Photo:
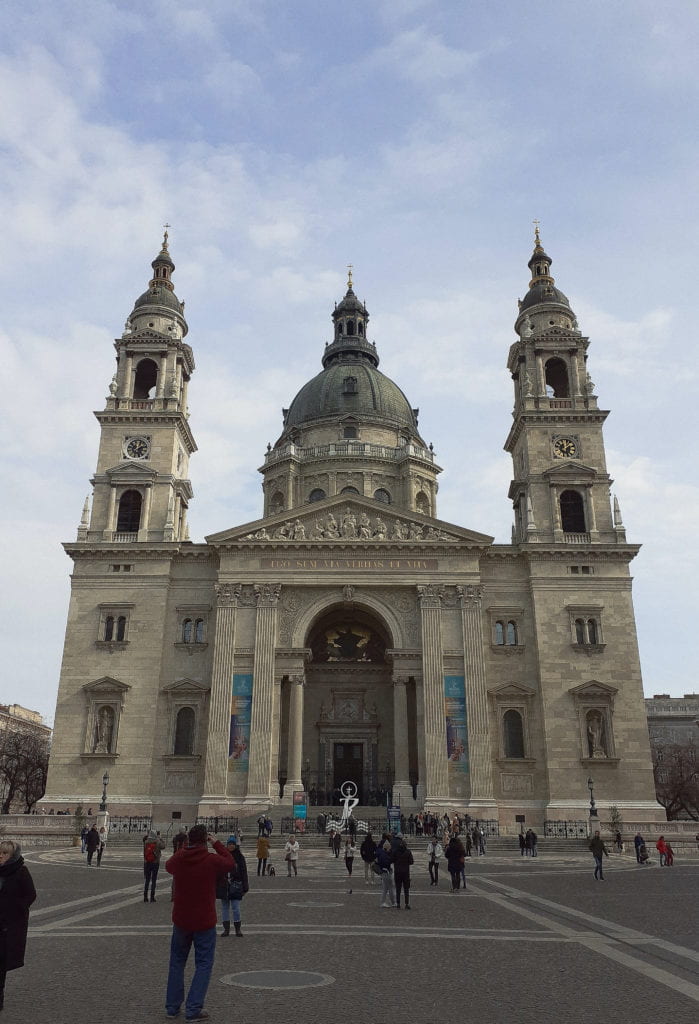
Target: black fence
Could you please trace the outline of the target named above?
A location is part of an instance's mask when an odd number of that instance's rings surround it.
[[[117,834],[146,833],[151,829],[152,823],[152,817],[148,816],[135,816],[131,817],[110,815],[109,822],[109,827],[110,835]]]
[[[584,839],[588,837],[588,822],[583,820],[563,821],[544,820],[544,836],[550,838]]]
[[[308,771],[302,772],[302,782],[310,806],[339,806],[344,802],[340,787],[346,779],[338,780],[334,772]],[[358,777],[352,780],[357,788],[356,796],[360,805],[381,807],[385,807],[393,786],[394,774],[392,768],[381,770],[362,772]],[[286,780],[279,780],[283,786]]]
[[[237,816],[214,816],[210,817],[196,817],[196,825],[204,825],[209,833],[216,834],[226,832],[230,834],[237,833],[238,829],[239,820]]]
[[[339,829],[339,821],[323,815],[311,816],[302,821],[302,828],[299,820],[292,817],[281,818],[281,834],[290,834],[298,831],[313,835],[326,834]],[[389,828],[386,816],[365,818],[361,816],[351,819],[356,826],[355,830],[358,835],[370,830],[373,836],[379,836]],[[486,837],[498,837],[500,833],[498,820],[471,820],[467,827],[471,833],[475,827],[481,828]],[[401,830],[407,836],[420,836],[429,837],[430,833],[424,831],[417,833],[415,826],[415,821],[411,822],[404,817],[401,821]],[[351,830],[350,823],[345,823],[342,829],[343,834],[349,834]],[[443,836],[443,823],[436,822],[438,835]]]

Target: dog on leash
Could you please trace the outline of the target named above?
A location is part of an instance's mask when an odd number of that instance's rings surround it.
[[[276,876],[276,872],[274,866],[271,862],[268,862],[267,871],[268,876],[272,877]]]

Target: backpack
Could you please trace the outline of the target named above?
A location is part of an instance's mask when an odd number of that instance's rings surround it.
[[[157,846],[156,842],[152,841],[145,844],[144,853],[144,860],[149,863],[154,863],[157,859]]]

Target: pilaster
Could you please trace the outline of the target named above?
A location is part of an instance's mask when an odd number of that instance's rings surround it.
[[[249,760],[248,787],[246,803],[270,803],[272,747],[274,716],[275,683],[274,679],[277,609],[282,584],[262,583],[253,587],[257,606],[253,674],[253,696]]]
[[[482,624],[482,587],[469,585],[457,588],[462,612],[462,625],[468,716],[469,763],[471,787],[470,805],[479,804],[479,811],[485,803],[495,808],[492,772],[492,762]]]
[[[303,723],[305,675],[294,675],[289,678],[290,691],[289,712],[287,779],[285,786],[285,798],[290,798],[294,790],[303,790],[303,784],[301,779],[303,746]]]
[[[227,800],[228,751],[230,726],[232,682],[235,642],[236,616],[241,587],[238,583],[220,583],[215,586],[217,604],[216,609],[209,728],[206,752],[204,787],[199,813],[207,813],[201,806],[207,803],[219,804]]]
[[[422,641],[426,779],[425,803],[429,806],[446,805],[449,801],[448,764],[446,754],[442,644],[441,639],[441,602],[442,588],[437,585],[431,584],[417,587],[421,615]]]

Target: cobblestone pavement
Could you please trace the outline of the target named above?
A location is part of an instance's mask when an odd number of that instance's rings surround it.
[[[246,843],[252,891],[243,900],[243,938],[219,939],[206,1007],[214,1024],[274,1024],[353,1019],[379,1024],[390,1021],[466,1021],[586,1024],[604,1018],[636,1024],[695,1024],[699,1017],[699,938],[697,926],[698,864],[677,863],[674,868],[640,867],[628,856],[612,856],[605,863],[605,881],[593,880],[592,858],[576,853],[525,858],[500,854],[467,861],[467,893],[451,894],[446,871],[437,888],[430,887],[424,851],[416,845],[410,911],[379,908],[379,887],[365,883],[360,860],[350,887],[344,865],[325,850],[302,851],[298,878],[287,879],[281,855],[276,854],[277,877],[257,878],[253,843]],[[164,991],[170,936],[170,878],[161,867],[156,904],[142,902],[142,866],[138,849],[112,847],[100,867],[87,868],[79,850],[28,851],[27,859],[40,895],[31,915],[26,967],[8,975],[4,1022],[33,1017],[72,1024],[164,1020]]]

